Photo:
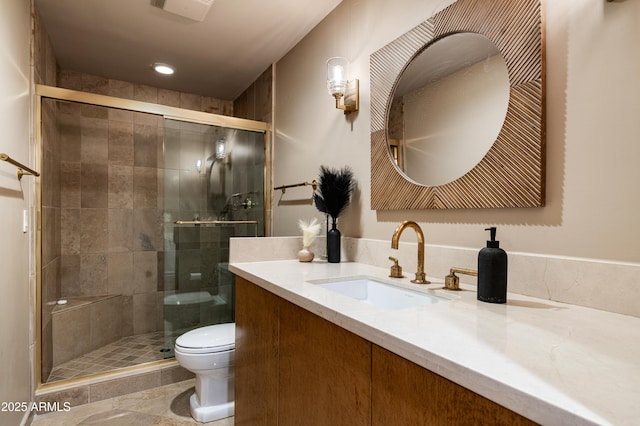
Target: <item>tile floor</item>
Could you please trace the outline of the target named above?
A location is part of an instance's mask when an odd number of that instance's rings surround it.
[[[117,341],[62,364],[53,369],[47,381],[49,383],[61,380],[109,371],[153,361],[163,360],[174,356],[173,349],[173,340],[165,337],[164,332],[159,332],[125,337]]]
[[[232,417],[208,423],[199,423],[192,419],[189,412],[189,399],[194,390],[195,379],[185,381],[92,403],[74,407],[67,411],[54,412],[35,416],[31,424],[33,426],[65,426],[88,425],[111,426],[172,426],[195,425],[220,426],[232,426],[234,421]]]

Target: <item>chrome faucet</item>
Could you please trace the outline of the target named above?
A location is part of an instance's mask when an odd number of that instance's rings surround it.
[[[392,249],[398,249],[400,234],[408,227],[413,228],[417,234],[418,242],[418,270],[415,274],[415,279],[410,281],[419,284],[429,284],[430,282],[426,280],[426,276],[424,270],[424,235],[422,230],[416,222],[412,221],[404,221],[396,228],[391,241],[391,245]]]

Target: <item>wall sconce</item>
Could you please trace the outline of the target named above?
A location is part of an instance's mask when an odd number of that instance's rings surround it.
[[[336,108],[343,110],[345,114],[358,110],[359,106],[359,80],[355,79],[351,81],[347,81],[347,73],[348,61],[342,57],[332,57],[327,62],[327,87],[329,94],[335,97],[336,103]]]
[[[226,155],[226,143],[224,138],[217,140],[215,146],[215,155],[216,159],[224,159]]]

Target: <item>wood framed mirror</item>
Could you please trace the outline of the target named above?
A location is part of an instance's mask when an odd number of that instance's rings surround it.
[[[372,54],[370,60],[371,88],[371,204],[374,210],[538,207],[544,206],[545,136],[545,58],[543,8],[541,0],[458,0],[421,24]],[[432,127],[422,136],[405,133],[411,124],[397,121],[417,116],[424,124],[437,119],[436,111],[443,98],[433,95],[434,91],[421,88],[417,91],[428,93],[418,113],[398,113],[399,91],[406,92],[405,81],[417,79],[407,75],[415,71],[417,61],[422,61],[418,68],[446,69],[445,63],[457,62],[489,68],[489,54],[482,59],[443,59],[441,55],[429,53],[440,43],[440,51],[472,51],[477,49],[451,44],[462,33],[481,36],[495,46],[508,75],[508,93],[502,97],[508,100],[505,113],[503,105],[486,126],[481,125],[482,131],[455,132],[459,139],[468,140],[468,145],[459,146],[450,141],[437,141],[442,146],[449,146],[450,158],[438,164],[415,159],[418,151],[426,151],[442,132],[443,124]],[[486,144],[474,161],[452,177],[442,176],[422,180],[423,171],[419,167],[452,169],[467,151],[477,150],[476,145]],[[461,106],[474,105],[468,86],[456,89],[449,85],[444,96],[457,97]],[[476,114],[472,113],[464,120],[458,115],[449,119],[458,129],[467,130]],[[417,172],[411,172],[403,168],[404,163],[418,162]],[[441,155],[440,148],[427,153],[426,158]],[[479,133],[488,133],[490,141],[479,141]],[[477,104],[474,108],[479,116],[485,109]],[[484,127],[495,127],[494,133],[484,131]],[[398,127],[403,129],[401,137],[397,135]],[[449,73],[461,72],[459,66]],[[486,79],[478,85],[487,86]]]

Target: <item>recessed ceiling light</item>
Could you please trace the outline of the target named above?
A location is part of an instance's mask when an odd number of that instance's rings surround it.
[[[172,66],[164,63],[153,63],[152,68],[157,72],[166,75],[170,75],[174,73],[176,69]]]

